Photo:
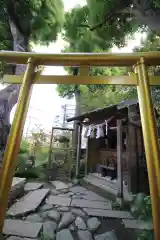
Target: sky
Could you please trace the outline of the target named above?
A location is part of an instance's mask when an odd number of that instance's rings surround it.
[[[74,99],[70,100],[63,99],[59,97],[56,91],[56,85],[35,85],[33,89],[29,110],[28,112],[24,130],[24,136],[29,130],[29,132],[34,129],[36,124],[41,125],[45,130],[47,132],[51,131],[51,127],[52,127],[55,116],[61,113],[61,105],[65,104],[69,104],[73,105],[75,104]],[[37,45],[33,47],[33,50],[38,53],[60,53],[64,47],[66,43],[59,37],[56,43],[52,43],[48,46],[41,46]],[[140,44],[141,34],[136,34],[134,40],[129,40],[127,45],[124,49],[113,48],[112,52],[132,52],[132,49]],[[63,67],[45,67],[43,74],[46,75],[67,75]],[[68,0],[64,0],[65,11],[71,10],[75,5],[79,4],[81,5],[86,2],[83,0],[73,0],[75,1]],[[16,105],[11,112],[11,123],[14,116]]]

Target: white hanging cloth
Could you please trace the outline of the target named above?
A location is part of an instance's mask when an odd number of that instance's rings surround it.
[[[89,127],[87,126],[84,133],[84,138],[88,138],[87,134],[88,134]]]
[[[97,125],[96,128],[97,128],[96,135],[96,139],[101,138],[99,137],[104,137],[103,125]]]
[[[108,134],[108,124],[107,120],[105,120],[106,132],[106,137]]]
[[[90,138],[94,138],[95,136],[95,126],[92,125],[91,127],[91,131]]]
[[[90,137],[92,130],[92,129],[91,125],[88,126],[87,135],[86,133],[87,137]]]
[[[100,126],[98,125],[95,127],[97,128],[96,135],[96,139],[100,138]]]
[[[94,138],[95,136],[95,131],[93,130],[95,130],[93,125],[89,125],[87,133],[87,137]]]

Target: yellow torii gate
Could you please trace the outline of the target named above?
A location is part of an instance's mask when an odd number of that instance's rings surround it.
[[[27,64],[25,75],[16,76],[8,75],[4,76],[4,82],[9,83],[22,84],[20,92],[16,111],[10,133],[7,146],[4,155],[0,178],[0,233],[2,233],[3,226],[6,208],[7,208],[8,194],[11,187],[16,161],[20,146],[21,138],[32,91],[33,84],[101,84],[122,85],[137,86],[142,125],[147,164],[150,189],[152,204],[152,211],[155,239],[160,240],[160,156],[158,138],[156,123],[150,91],[150,85],[160,85],[160,77],[154,76],[148,76],[147,69],[148,66],[155,66],[160,64],[160,52],[156,52],[127,54],[105,54],[101,53],[91,54],[78,53],[54,54],[45,54],[18,52],[0,52],[0,60],[4,60],[8,63],[21,64]],[[112,77],[102,76],[88,76],[88,66],[134,66],[135,75],[127,76]],[[48,76],[36,75],[34,72],[35,67],[39,65],[48,66],[75,66],[80,67],[80,76]]]

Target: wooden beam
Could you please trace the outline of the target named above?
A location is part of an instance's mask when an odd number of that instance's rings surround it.
[[[94,84],[120,85],[135,86],[137,85],[137,81],[135,73],[130,76],[110,76],[85,76],[81,75],[75,76],[70,76],[64,75],[66,76],[60,76],[44,75],[36,76],[33,82],[35,84],[79,84],[83,85]],[[2,78],[3,83],[12,84],[10,83],[17,84],[21,84],[23,79],[23,75],[4,75],[3,80]],[[151,76],[150,75],[149,80],[150,85],[155,86],[159,86],[160,84],[160,76]]]
[[[137,85],[137,82],[136,75],[131,77],[127,76],[115,76],[111,77],[107,76],[85,76],[81,75],[75,76],[56,76],[44,75],[39,76],[41,77],[36,77],[33,82],[35,84],[79,84],[83,85],[94,84],[99,84],[118,85]],[[21,75],[18,76],[14,75],[4,75],[3,80],[2,78],[4,84],[5,83],[11,84],[9,83],[17,84],[21,84],[22,82],[23,76]]]
[[[122,154],[122,120],[117,120],[117,175],[118,183],[117,196],[121,198],[122,200],[123,198],[123,171]]]
[[[118,66],[132,66],[136,64],[140,59],[142,57],[144,57],[146,61],[147,65],[159,65],[160,59],[160,53],[159,51],[155,52],[148,52],[126,53],[71,53],[49,54],[40,53],[28,52],[22,52],[4,51],[0,51],[0,60],[5,61],[7,61],[7,63],[16,64],[26,64],[28,58],[32,57],[37,65],[49,66]]]
[[[70,131],[74,131],[74,129],[69,128],[57,127],[53,127],[54,130],[61,130]]]

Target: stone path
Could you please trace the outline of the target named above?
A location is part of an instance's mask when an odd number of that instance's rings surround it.
[[[43,183],[39,183],[29,182],[30,183],[26,183],[24,189],[26,191],[31,191],[36,190],[42,187],[43,185]]]
[[[38,235],[41,229],[42,225],[41,223],[34,223],[34,228],[32,223],[27,221],[18,220],[6,219],[4,225],[3,233],[7,235],[12,235],[26,237],[36,238]]]
[[[11,207],[8,211],[8,215],[11,216],[18,216],[23,215],[27,213],[31,212],[38,208],[38,207],[49,192],[49,189],[42,189],[38,190],[32,191],[27,194],[17,202],[11,206]]]
[[[135,227],[136,223],[129,212],[121,211],[113,211],[112,206],[110,201],[87,189],[81,186],[72,186],[72,184],[67,184],[60,181],[54,181],[45,188],[45,184],[37,183],[27,183],[25,186],[26,195],[11,206],[7,214],[7,218],[5,221],[3,232],[6,236],[8,240],[41,240],[39,239],[48,240],[117,240],[128,239],[132,240],[132,233],[130,236],[127,229],[131,229]],[[143,224],[143,229],[146,229],[147,225]]]

